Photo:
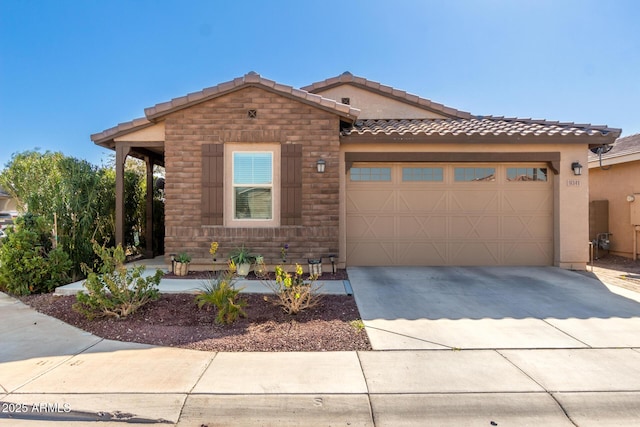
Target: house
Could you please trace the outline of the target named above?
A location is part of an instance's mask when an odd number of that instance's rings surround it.
[[[11,213],[14,217],[17,216],[17,201],[9,194],[0,187],[0,212]]]
[[[590,239],[594,241],[599,233],[611,233],[610,239],[610,250],[612,254],[636,258],[640,247],[637,242],[640,229],[640,134],[635,134],[617,139],[609,151],[601,153],[591,152],[588,159],[589,175],[590,225]]]
[[[252,71],[242,77],[145,109],[145,116],[90,136],[95,143],[116,151],[117,181],[117,241],[123,241],[123,164],[128,154],[145,160],[150,171],[155,163],[165,166],[165,249],[168,254],[186,251],[193,255],[195,268],[211,268],[211,258],[208,252],[212,240],[219,243],[219,258],[241,244],[264,256],[268,265],[280,262],[285,244],[288,262],[305,262],[310,258],[334,256],[338,266],[373,265],[553,265],[573,269],[584,269],[588,259],[588,176],[575,174],[573,164],[587,164],[587,148],[611,144],[620,133],[620,129],[551,121],[474,115],[347,73],[298,89],[269,80]]]

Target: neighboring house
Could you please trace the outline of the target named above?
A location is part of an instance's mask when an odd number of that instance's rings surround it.
[[[12,213],[13,217],[17,215],[17,201],[10,195],[1,188],[0,189],[0,212]]]
[[[145,109],[145,116],[91,136],[95,143],[116,151],[117,179],[117,241],[123,241],[123,164],[127,154],[146,159],[148,166],[165,165],[165,249],[167,254],[185,251],[195,256],[193,263],[210,270],[209,243],[219,241],[221,257],[243,244],[272,264],[280,261],[282,246],[288,244],[287,261],[306,263],[306,259],[334,255],[339,266],[374,265],[550,265],[584,270],[588,259],[588,176],[575,176],[572,163],[587,164],[587,148],[613,143],[621,130],[606,127],[536,120],[472,115],[348,73],[298,89],[277,83],[252,72],[240,78]]]
[[[610,245],[611,253],[631,258],[639,249],[637,230],[633,225],[640,225],[640,134],[636,134],[617,139],[610,151],[603,153],[601,157],[593,152],[589,154],[589,199],[592,205],[592,223],[590,238],[594,239],[597,233],[607,232],[612,233],[610,237]],[[638,213],[632,217],[632,212]],[[636,245],[634,252],[634,241]]]

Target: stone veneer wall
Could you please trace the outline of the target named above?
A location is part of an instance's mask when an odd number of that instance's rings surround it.
[[[165,205],[165,252],[168,261],[170,254],[186,252],[193,256],[192,267],[196,269],[211,269],[211,258],[208,252],[212,240],[219,243],[218,262],[223,261],[232,249],[243,244],[254,253],[263,255],[268,264],[278,263],[281,258],[281,249],[284,244],[289,244],[287,261],[306,263],[307,258],[315,258],[337,253],[339,244],[339,117],[331,113],[257,87],[248,87],[171,114],[166,119],[165,164],[166,168]],[[202,177],[201,144],[223,144],[227,142],[240,142],[291,143],[303,145],[302,162],[302,225],[265,228],[228,228],[221,226],[203,226],[201,211],[201,185]],[[325,174],[317,173],[316,162],[322,156],[327,164]],[[248,109],[257,109],[257,118],[248,118]]]

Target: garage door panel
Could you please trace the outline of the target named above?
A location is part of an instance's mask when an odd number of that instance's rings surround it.
[[[347,204],[347,211],[363,213],[371,212],[375,213],[380,212],[395,212],[395,199],[396,195],[394,191],[390,190],[369,189],[367,190],[358,190],[349,193]]]
[[[353,236],[357,236],[358,239],[376,239],[393,238],[395,234],[394,226],[395,222],[395,216],[385,216],[379,215],[374,217],[362,216],[348,216],[346,221],[347,225],[347,238]]]
[[[369,241],[356,244],[347,244],[347,257],[352,265],[366,266],[387,265],[394,265],[396,257],[395,254],[395,243],[387,241]]]
[[[443,190],[432,191],[426,190],[421,191],[416,189],[408,190],[398,190],[398,212],[405,212],[409,213],[414,212],[418,213],[435,212],[447,212],[447,193]]]
[[[422,216],[424,217],[399,215],[397,218],[397,230],[396,234],[399,238],[406,239],[417,239],[424,238],[428,239],[437,238],[445,238],[447,235],[447,216]]]
[[[553,218],[550,216],[507,216],[502,218],[503,230],[503,235],[507,238],[516,239],[514,238],[526,239],[530,238],[533,239],[547,236],[547,241],[552,242],[552,236],[546,232],[553,226]]]
[[[431,266],[436,265],[445,265],[447,260],[447,242],[434,240],[429,242],[412,242],[399,246],[398,251],[398,255],[407,262],[408,265],[427,265]]]
[[[516,242],[506,247],[505,256],[505,262],[509,265],[527,265],[542,266],[549,265],[553,260],[553,255],[548,249],[549,247],[548,242]]]
[[[477,266],[492,265],[496,265],[500,263],[500,243],[495,241],[493,242],[488,241],[474,242],[465,241],[463,242],[450,242],[450,254],[449,265],[472,265]]]
[[[499,211],[499,201],[494,189],[490,191],[478,189],[459,190],[454,189],[450,190],[451,204],[451,211],[470,212],[486,212],[490,211],[495,212]]]
[[[527,191],[525,187],[521,187],[520,191],[505,191],[503,194],[503,212],[538,212],[542,210],[551,210],[553,202],[549,189],[547,188],[543,191]]]
[[[451,229],[449,233],[450,237],[456,239],[468,239],[472,240],[483,239],[496,239],[499,235],[499,218],[491,216],[476,216],[468,215],[466,216],[455,216],[451,217]]]
[[[441,165],[443,175],[437,180],[420,180],[403,181],[402,169],[406,164],[383,164],[391,170],[391,180],[381,183],[347,180],[346,209],[347,265],[553,265],[554,224],[553,205],[553,175],[548,176],[548,181],[507,181],[507,169],[515,165],[492,164],[491,169],[495,168],[495,180],[490,182],[455,182],[454,170],[459,164]]]

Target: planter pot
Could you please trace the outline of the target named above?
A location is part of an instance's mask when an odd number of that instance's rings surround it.
[[[178,276],[186,276],[188,273],[189,267],[189,263],[175,262],[175,274]]]
[[[245,276],[249,273],[251,265],[252,264],[246,263],[241,264],[237,265],[237,272],[238,276],[244,277]]]

